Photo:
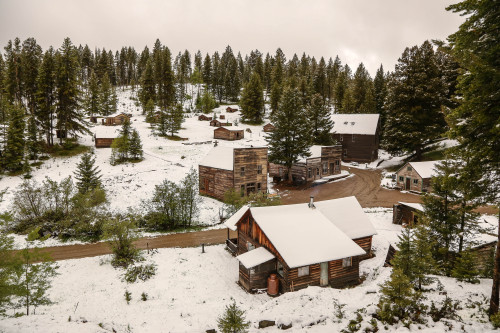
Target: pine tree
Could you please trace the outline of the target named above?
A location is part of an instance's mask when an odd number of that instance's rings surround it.
[[[26,142],[27,156],[30,160],[37,160],[41,150],[40,147],[38,137],[38,130],[34,116],[30,116],[28,121],[27,136]]]
[[[142,145],[138,131],[134,129],[132,132],[131,137],[129,143],[129,148],[128,153],[131,159],[136,160],[142,160],[143,156],[143,152]]]
[[[453,54],[462,69],[462,74],[459,78],[458,92],[461,96],[460,105],[450,113],[449,120],[452,136],[459,140],[460,146],[473,154],[469,163],[476,166],[484,176],[482,180],[484,187],[482,196],[487,200],[496,204],[499,209],[498,192],[500,188],[500,179],[498,175],[498,166],[500,162],[500,141],[498,137],[500,106],[498,102],[498,88],[500,84],[499,55],[499,24],[498,18],[500,11],[497,1],[492,0],[480,1],[465,0],[448,7],[447,10],[465,15],[466,19],[457,32],[449,36]],[[499,311],[500,287],[500,229],[499,229],[491,296],[489,314],[495,314]]]
[[[259,77],[258,73],[254,72],[251,77],[250,80],[243,90],[242,95],[240,102],[241,112],[244,118],[251,121],[255,123],[261,123],[264,117],[264,104],[263,87]]]
[[[5,93],[8,101],[12,104],[17,102],[21,106],[23,102],[21,97],[24,95],[22,82],[23,74],[22,76],[21,53],[21,44],[20,39],[16,37],[13,44],[11,40],[9,40],[5,48],[5,84]]]
[[[245,312],[238,307],[234,301],[231,305],[226,306],[224,314],[217,319],[218,329],[223,333],[243,333],[248,332],[248,328],[250,327],[250,322],[245,320]]]
[[[171,54],[169,49],[165,47],[161,55],[161,72],[159,73],[158,94],[157,93],[158,104],[161,110],[166,110],[170,107],[175,103],[175,77],[172,69],[171,58]]]
[[[354,113],[375,113],[375,108],[374,89],[372,80],[368,72],[361,62],[354,75],[352,83],[352,97],[354,101]]]
[[[17,105],[10,106],[10,117],[5,148],[3,154],[3,164],[5,169],[12,171],[17,171],[22,169],[22,163],[24,155],[25,147],[24,128],[25,130],[24,109]]]
[[[289,171],[292,165],[297,162],[300,157],[305,157],[309,156],[308,149],[310,145],[310,133],[306,113],[301,101],[298,90],[289,88],[285,88],[279,109],[271,115],[270,119],[276,129],[265,138],[269,145],[269,160],[273,163],[285,165]],[[292,174],[288,171],[288,179],[292,182]]]
[[[207,53],[204,60],[202,74],[202,79],[205,84],[205,90],[211,90],[212,80],[211,81],[212,75],[212,68],[211,59],[208,53]]]
[[[23,174],[23,178],[27,179],[31,179],[32,177],[32,168],[29,162],[28,154],[26,153],[24,156],[22,170]]]
[[[376,113],[380,114],[380,126],[382,130],[384,129],[386,120],[386,114],[384,106],[385,101],[387,94],[387,82],[386,78],[382,64],[377,71],[374,80],[374,87],[375,109]],[[383,137],[383,132],[382,135]]]
[[[117,108],[116,101],[116,95],[109,79],[107,72],[102,79],[101,87],[100,88],[98,97],[99,105],[99,113],[104,116],[110,115],[116,112]]]
[[[20,269],[19,257],[12,252],[14,245],[14,239],[3,232],[0,235],[0,315],[4,314],[7,307],[12,305],[12,300],[18,290],[15,281],[16,272]],[[0,203],[1,201],[2,192],[0,192]]]
[[[282,89],[280,85],[276,82],[272,85],[272,88],[270,94],[270,106],[273,113],[278,109],[282,94]]]
[[[345,104],[344,100],[347,89],[348,90],[351,79],[351,71],[348,65],[345,65],[343,69],[339,73],[334,89],[334,104],[336,113],[346,113],[344,105]],[[340,59],[339,62],[340,64]]]
[[[169,132],[171,137],[180,131],[182,124],[184,120],[184,115],[182,105],[178,104],[177,105],[168,109],[167,112],[163,112],[161,113],[159,129],[160,131],[160,135],[166,136]]]
[[[57,129],[69,136],[69,133],[85,133],[90,134],[80,109],[80,92],[78,79],[79,69],[77,51],[69,38],[66,38],[63,43],[60,49],[56,54],[56,61],[57,65],[56,76],[56,90],[57,102],[56,106],[57,120]],[[62,143],[63,137],[62,135],[59,143]]]
[[[216,102],[215,99],[211,93],[206,89],[205,88],[201,101],[201,109],[203,113],[207,114],[211,112],[216,106]]]
[[[333,125],[331,118],[330,110],[327,105],[326,105],[322,96],[316,93],[312,98],[310,105],[308,105],[307,110],[307,117],[311,124],[311,132],[313,139],[313,144],[320,145],[328,145],[332,143],[332,139],[331,132]]]
[[[75,173],[75,177],[77,181],[76,185],[80,193],[84,194],[102,186],[101,179],[102,175],[99,169],[95,164],[95,156],[89,153],[86,153],[82,155],[80,162],[77,165],[77,169]]]
[[[141,86],[139,94],[139,98],[142,105],[144,106],[150,99],[154,101],[156,100],[156,96],[155,83],[153,73],[153,68],[152,64],[151,59],[148,58],[147,63],[146,61],[144,72],[141,78]]]
[[[47,144],[52,147],[53,143],[53,135],[55,114],[56,98],[56,64],[54,51],[51,46],[45,53],[40,67],[37,80],[38,80],[37,84],[38,90],[37,94],[38,102],[38,108],[36,111],[36,117],[41,126],[41,127],[45,134]]]
[[[388,84],[388,92],[386,101],[387,119],[384,131],[385,140],[384,145],[390,153],[415,153],[417,161],[421,159],[422,150],[424,146],[444,133],[446,126],[442,109],[446,90],[433,48],[429,41],[425,41],[420,47],[406,48],[399,60],[392,78]]]
[[[23,42],[21,54],[21,58],[23,89],[24,96],[27,102],[27,109],[31,115],[34,115],[37,108],[37,100],[36,96],[37,90],[37,81],[38,73],[42,58],[42,50],[34,38],[28,38]]]
[[[86,112],[89,116],[98,115],[100,114],[100,91],[97,78],[94,71],[92,71],[89,78],[88,83],[88,88],[86,92],[86,97],[84,103]],[[109,85],[109,80],[108,83]]]
[[[465,282],[475,284],[480,282],[478,278],[479,272],[476,265],[477,261],[477,256],[469,249],[468,249],[460,253],[454,264],[454,267],[452,271],[452,276],[462,282]]]
[[[407,322],[410,321],[420,322],[420,315],[425,307],[422,303],[424,298],[420,292],[413,289],[413,285],[405,274],[399,269],[395,268],[392,272],[389,280],[386,281],[381,287],[381,293],[383,294],[379,300],[377,314],[382,321],[391,324],[401,321]]]

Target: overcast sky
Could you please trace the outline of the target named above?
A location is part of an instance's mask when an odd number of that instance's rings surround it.
[[[394,65],[406,46],[418,45],[427,39],[444,39],[456,30],[463,20],[459,15],[445,11],[446,5],[458,1],[443,0],[219,0],[0,0],[0,45],[3,49],[9,39],[34,37],[44,50],[51,45],[58,49],[65,37],[70,37],[75,46],[88,44],[92,49],[97,47],[115,51],[124,46],[132,46],[139,52],[147,45],[151,48],[157,38],[174,53],[187,49],[193,54],[199,49],[203,54],[223,51],[228,44],[234,52],[241,51],[243,56],[253,49],[273,54],[279,46],[290,59],[295,52],[300,56],[304,52],[319,59],[322,55],[327,59],[339,55],[342,62],[350,65],[354,71],[361,61],[373,75],[382,62],[386,71],[394,69]]]

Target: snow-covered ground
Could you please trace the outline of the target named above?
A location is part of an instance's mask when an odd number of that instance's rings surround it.
[[[148,199],[152,196],[155,186],[161,183],[165,179],[175,182],[179,182],[184,178],[191,168],[198,169],[198,164],[201,160],[214,146],[213,132],[215,128],[210,126],[208,121],[200,121],[192,114],[188,114],[178,135],[189,140],[185,141],[173,141],[154,135],[149,123],[146,123],[140,107],[137,107],[131,98],[134,94],[129,88],[124,91],[118,89],[118,112],[132,113],[131,126],[139,131],[144,151],[144,160],[139,163],[130,163],[113,166],[110,163],[111,148],[104,148],[94,149],[96,157],[96,164],[101,170],[103,186],[107,192],[111,210],[124,211],[130,208],[139,208],[142,200]],[[46,177],[59,181],[68,176],[73,176],[77,164],[80,160],[80,156],[61,158],[52,158],[33,171],[33,179],[41,183]],[[262,126],[255,126],[245,125],[240,123],[240,127],[251,130],[252,133],[245,131],[245,139],[236,141],[219,141],[219,145],[235,147],[241,147],[253,145],[254,147],[266,145]],[[206,225],[212,225],[219,222],[219,208],[223,205],[219,201],[202,196],[199,221]],[[3,176],[0,180],[0,189],[9,188],[0,207],[0,212],[8,210],[14,196],[16,189],[23,181],[22,176],[15,177]],[[226,121],[232,123],[236,120],[240,121],[240,112],[232,113],[226,113],[227,104],[213,110],[219,115],[225,115]],[[90,134],[79,139],[80,144],[95,147]],[[92,132],[105,126],[98,124],[92,124]],[[238,108],[237,105],[230,106]]]
[[[216,319],[233,300],[246,312],[246,318],[252,322],[250,332],[279,332],[276,326],[262,330],[257,329],[258,321],[265,319],[293,323],[292,332],[338,332],[346,327],[350,319],[355,318],[355,310],[366,308],[362,329],[367,326],[380,296],[378,286],[389,277],[391,269],[383,266],[389,243],[400,230],[401,226],[391,224],[392,213],[390,209],[372,208],[364,210],[379,233],[373,237],[373,248],[377,257],[361,262],[360,273],[365,279],[361,285],[353,288],[341,289],[312,287],[272,298],[264,294],[250,295],[237,285],[238,275],[238,261],[227,252],[222,245],[206,247],[206,253],[202,254],[200,248],[162,249],[147,260],[158,265],[157,274],[150,281],[127,284],[121,280],[123,271],[113,269],[109,262],[111,256],[106,256],[58,262],[60,275],[55,278],[49,293],[55,304],[38,308],[36,314],[19,318],[5,318],[0,321],[0,332],[47,332],[113,332],[173,332],[203,332],[207,329],[216,327]],[[483,322],[487,319],[478,308],[479,303],[484,309],[491,286],[491,280],[483,279],[480,284],[474,285],[458,282],[453,278],[439,277],[443,290],[424,293],[428,300],[441,301],[445,293],[454,300],[460,300],[462,308],[458,313],[464,322],[447,321],[452,327],[451,332],[487,332],[492,330],[490,324]],[[449,328],[442,322],[434,323],[430,318],[427,325],[415,325],[409,330],[401,326],[388,327],[387,331],[379,322],[380,332],[446,332]],[[345,317],[339,322],[335,315],[335,301],[344,305]],[[124,296],[126,289],[132,293],[132,300],[128,306]],[[148,301],[142,301],[140,295],[144,292],[148,294]]]

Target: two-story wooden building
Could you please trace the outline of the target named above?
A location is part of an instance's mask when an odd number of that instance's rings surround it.
[[[243,196],[253,192],[267,192],[267,148],[259,148],[255,147],[245,148],[236,148],[219,146],[213,148],[199,164],[199,190],[200,194],[207,195],[220,200],[224,200],[224,194],[230,190],[235,189]]]
[[[333,114],[331,118],[333,122],[332,133],[333,138],[342,145],[342,161],[371,162],[378,158],[380,122],[379,114]]]
[[[342,145],[324,146],[314,145],[309,148],[310,157],[303,158],[293,165],[291,169],[293,181],[297,183],[312,181],[328,176],[341,173],[341,157]],[[271,163],[269,163],[269,176],[278,181],[286,178],[288,174],[288,168],[282,165]]]
[[[371,255],[371,240],[376,231],[354,196],[331,200],[301,204],[264,207],[244,207],[224,223],[228,228],[237,231],[238,239],[228,240],[235,250],[239,263],[239,282],[248,292],[266,288],[267,278],[272,274],[277,274],[279,281],[279,288],[281,292],[293,291],[312,286],[324,286],[343,287],[359,283],[359,262]]]
[[[408,162],[399,169],[396,173],[396,177],[397,187],[407,191],[422,192],[432,192],[431,182],[431,178],[437,174],[436,167],[441,161],[425,161],[423,162]]]

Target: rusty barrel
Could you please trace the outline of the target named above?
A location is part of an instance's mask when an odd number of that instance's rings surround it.
[[[268,277],[267,286],[267,291],[268,295],[273,296],[277,296],[279,292],[279,280],[276,275],[277,274],[272,274]]]

